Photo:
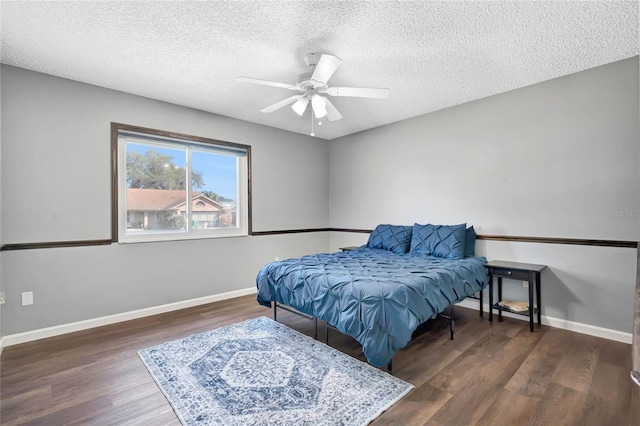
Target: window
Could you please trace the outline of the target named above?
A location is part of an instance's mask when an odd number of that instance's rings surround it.
[[[248,235],[250,231],[249,214],[249,183],[250,146],[192,136],[112,123],[113,222],[112,239],[119,242],[134,242],[223,237]]]

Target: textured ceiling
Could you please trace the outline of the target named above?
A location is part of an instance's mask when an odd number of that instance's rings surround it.
[[[1,28],[1,62],[7,64],[300,133],[310,133],[309,110],[300,118],[288,107],[266,115],[258,110],[294,94],[285,89],[236,82],[235,76],[247,76],[295,84],[299,74],[307,71],[303,56],[309,52],[332,53],[345,61],[329,81],[332,86],[388,87],[391,91],[390,99],[331,98],[344,119],[316,127],[316,137],[331,139],[638,55],[638,1],[468,2],[299,1],[123,2],[0,2]]]

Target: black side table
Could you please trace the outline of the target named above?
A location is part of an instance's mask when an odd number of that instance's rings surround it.
[[[498,309],[499,320],[502,320],[502,311],[505,311],[522,315],[529,316],[530,327],[530,331],[534,332],[534,314],[537,314],[537,324],[541,325],[541,307],[540,302],[541,286],[540,273],[547,265],[542,265],[494,260],[485,264],[489,271],[489,304],[490,306],[489,319],[492,323],[494,309]],[[493,277],[498,277],[498,297],[500,302],[502,299],[502,279],[505,278],[524,281],[528,281],[529,305],[528,311],[520,312],[513,311],[501,306],[497,303],[493,304]],[[534,290],[535,292],[535,306],[534,303]]]

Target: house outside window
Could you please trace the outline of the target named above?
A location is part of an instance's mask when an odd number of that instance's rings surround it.
[[[249,235],[249,180],[250,146],[112,123],[112,155],[114,179],[114,196],[112,212],[114,223],[112,231],[114,241],[125,242],[160,241],[165,240],[223,237]]]

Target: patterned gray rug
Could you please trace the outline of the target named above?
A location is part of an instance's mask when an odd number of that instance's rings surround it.
[[[414,386],[265,317],[260,317],[142,350],[138,354],[184,425],[366,425],[408,393]]]

